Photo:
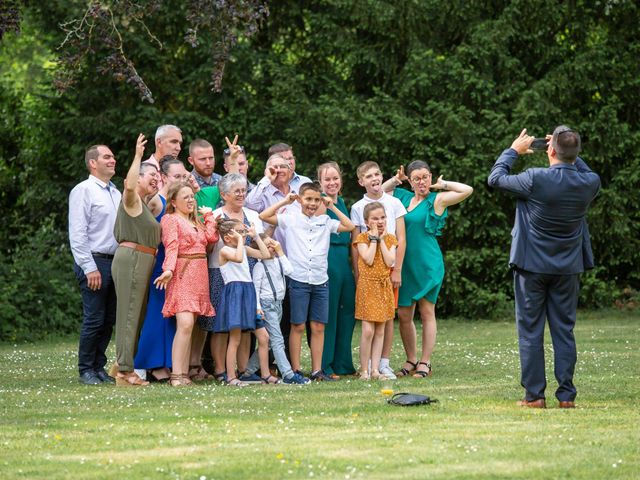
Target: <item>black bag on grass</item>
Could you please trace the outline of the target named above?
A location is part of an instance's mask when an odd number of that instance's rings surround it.
[[[395,393],[387,402],[392,405],[402,406],[406,406],[427,405],[438,402],[438,399],[431,399],[430,397],[418,394],[404,393]]]

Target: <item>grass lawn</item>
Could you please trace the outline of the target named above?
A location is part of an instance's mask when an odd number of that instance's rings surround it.
[[[555,399],[551,344],[547,344],[548,410],[518,408],[514,403],[524,395],[519,383],[519,361],[513,321],[465,323],[451,320],[440,322],[437,350],[433,358],[434,375],[427,380],[405,379],[392,382],[394,390],[424,393],[440,400],[436,405],[407,408],[388,406],[380,392],[382,384],[351,379],[304,387],[258,386],[241,389],[209,384],[179,390],[156,384],[144,389],[81,386],[77,381],[76,339],[25,345],[0,345],[0,360],[3,370],[0,388],[0,478],[181,478],[340,478],[431,479],[560,478],[640,478],[640,351],[640,312],[580,312],[576,332],[579,356],[575,380],[578,389],[577,410],[559,410]],[[393,360],[396,367],[404,359],[398,334]]]

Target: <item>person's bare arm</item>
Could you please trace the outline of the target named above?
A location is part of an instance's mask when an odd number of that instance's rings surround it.
[[[401,165],[394,176],[389,179],[382,184],[383,191],[387,193],[392,194],[396,187],[400,186],[404,181],[408,180],[408,177],[404,173],[404,166]]]
[[[334,213],[338,218],[340,222],[340,226],[338,228],[338,232],[350,232],[354,230],[355,226],[351,220],[342,212],[335,205],[330,197],[322,197],[323,203],[326,208]]]
[[[290,205],[298,199],[298,195],[294,193],[290,193],[282,200],[274,204],[259,214],[259,218],[263,221],[271,225],[278,226],[277,211],[281,208],[286,205]]]
[[[363,243],[357,243],[357,249],[358,253],[366,265],[370,266],[373,264],[379,240],[380,239],[374,239],[376,240],[371,240],[369,244]]]
[[[401,274],[406,248],[406,234],[404,217],[400,217],[396,219],[396,237],[398,241],[398,245],[395,254],[395,264],[392,271],[391,276],[392,283],[394,288],[399,288],[401,285]]]
[[[146,142],[147,142],[143,134],[139,134],[136,143],[136,150],[134,158],[124,182],[124,190],[122,198],[125,210],[128,214],[135,217],[142,212],[142,201],[136,191],[138,181],[141,162],[145,147]]]
[[[444,181],[441,175],[435,184],[431,185],[431,189],[441,191],[436,197],[434,204],[434,210],[437,215],[441,215],[447,207],[460,203],[473,193],[473,188],[470,186],[462,183],[450,181]]]
[[[392,267],[396,260],[396,246],[389,247],[388,248],[384,239],[386,233],[386,229],[380,237],[380,247],[383,260],[388,267]]]

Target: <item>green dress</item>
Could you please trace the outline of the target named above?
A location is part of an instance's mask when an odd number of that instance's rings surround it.
[[[399,199],[408,211],[404,217],[406,232],[406,248],[402,271],[402,284],[399,291],[398,306],[409,306],[423,298],[430,302],[435,304],[444,278],[444,263],[442,254],[436,238],[441,235],[442,229],[446,223],[447,209],[439,216],[434,212],[434,203],[437,193],[432,192],[409,212],[409,205],[415,194],[402,188],[396,188],[393,195]]]
[[[347,375],[355,373],[352,356],[352,339],[355,322],[354,314],[355,308],[355,284],[350,259],[350,250],[351,236],[349,231],[330,235],[330,248],[328,254],[329,298],[329,315],[328,322],[325,326],[322,368],[327,374]],[[336,205],[338,209],[348,217],[348,211],[342,197],[338,197]],[[328,210],[327,215],[332,218],[338,220],[338,218],[332,211]]]

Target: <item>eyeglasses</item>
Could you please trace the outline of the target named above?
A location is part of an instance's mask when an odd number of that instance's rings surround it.
[[[287,170],[290,169],[290,165],[288,164],[272,164],[271,167],[275,169],[283,169]]]
[[[414,177],[410,179],[411,183],[418,184],[422,182],[427,182],[431,179],[432,175],[431,174],[427,174],[427,175],[420,177]]]
[[[239,189],[232,192],[236,197],[240,197],[246,195],[247,191],[246,189]]]
[[[234,229],[234,231],[242,236],[246,236],[248,233],[249,232],[245,229],[239,230]]]
[[[223,154],[226,156],[230,155],[231,153],[230,149],[228,148],[227,148],[223,150]],[[240,152],[244,154],[245,153],[245,149],[244,146],[238,145]]]

